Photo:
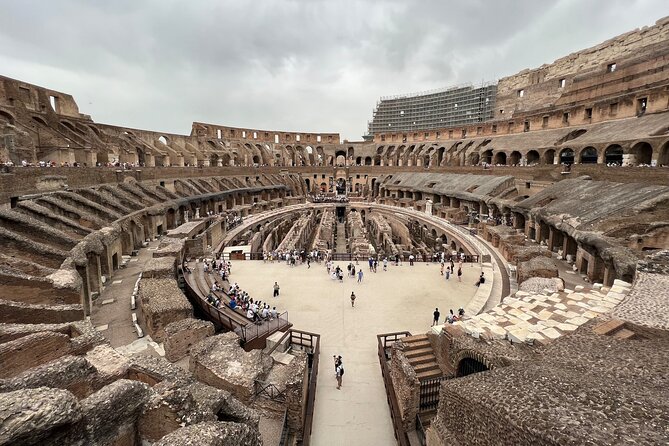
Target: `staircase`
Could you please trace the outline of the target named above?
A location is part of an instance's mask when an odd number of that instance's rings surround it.
[[[347,252],[346,236],[345,229],[345,224],[338,222],[336,230],[336,239],[335,252],[339,253],[343,253]]]
[[[410,364],[414,369],[420,381],[434,378],[438,378],[442,376],[442,372],[437,364],[435,355],[426,334],[421,334],[403,338],[402,341],[405,346],[404,352]]]

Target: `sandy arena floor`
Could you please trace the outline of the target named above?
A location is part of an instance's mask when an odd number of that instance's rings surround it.
[[[447,281],[439,274],[439,264],[416,263],[412,268],[406,263],[400,266],[389,265],[385,273],[380,265],[376,274],[369,271],[366,262],[359,262],[364,274],[363,283],[358,284],[356,279],[345,277],[343,284],[328,278],[324,264],[300,265],[293,268],[283,263],[264,263],[260,261],[233,261],[231,281],[235,281],[252,296],[275,305],[279,311],[288,310],[290,320],[297,329],[319,333],[321,337],[321,362],[317,391],[312,439],[313,446],[329,445],[391,445],[395,444],[377,353],[376,334],[406,330],[414,334],[425,333],[430,327],[435,306],[440,309],[442,322],[449,309],[464,307],[476,290],[474,285],[480,270],[476,266],[464,265],[462,283],[453,277]],[[342,390],[337,390],[332,359],[334,354],[342,355],[345,368]],[[272,298],[272,287],[276,280],[282,289],[278,298]],[[353,290],[356,295],[355,308],[351,308],[350,295]],[[336,262],[346,272],[347,261]]]

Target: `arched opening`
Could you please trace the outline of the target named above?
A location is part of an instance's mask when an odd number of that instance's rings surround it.
[[[366,165],[372,165],[372,158],[368,156],[366,158],[365,156],[364,163]]]
[[[669,166],[669,141],[668,140],[662,147],[659,152],[658,159],[658,166]]]
[[[168,141],[166,137],[164,136],[160,136],[158,139],[158,141],[165,145],[169,144],[168,143]]]
[[[505,152],[495,152],[493,164],[498,165],[506,165],[507,163],[507,156]]]
[[[529,150],[526,156],[527,165],[535,165],[540,163],[540,157],[538,151],[534,150]]]
[[[564,148],[560,153],[560,164],[573,164],[575,159],[573,150],[569,148]]]
[[[470,165],[478,165],[480,160],[479,155],[478,153],[473,153],[471,154],[470,155]]]
[[[45,120],[40,117],[36,116],[33,116],[32,119],[39,124],[46,126],[48,126],[48,125]]]
[[[354,156],[354,149],[353,147],[349,147],[348,149],[348,153],[347,154],[348,158],[353,158]]]
[[[335,153],[335,164],[338,166],[342,166],[346,164],[346,154],[345,152],[340,150]]]
[[[640,142],[631,147],[631,153],[634,159],[630,159],[630,164],[635,165],[650,165],[652,158],[652,147],[649,143],[645,142]]]
[[[510,154],[509,159],[509,164],[515,166],[520,164],[521,156],[520,152],[516,151],[514,151]]]
[[[145,156],[144,151],[140,148],[136,148],[137,159],[139,164],[142,165],[146,164],[145,163]]]
[[[355,163],[356,161],[356,165],[362,165],[362,157],[358,156],[360,157],[357,157]]]
[[[346,184],[346,180],[343,178],[339,178],[336,183],[336,191],[338,195],[342,195],[346,193],[346,189],[347,185]]]
[[[480,162],[488,164],[492,164],[492,150],[487,150],[482,153],[480,158]]]
[[[327,193],[328,187],[327,189],[327,184],[324,182],[323,181],[320,185],[321,194],[322,193]]]
[[[443,161],[444,161],[444,155],[446,150],[445,147],[440,147],[437,152],[437,165],[440,166],[441,166]]]
[[[457,369],[456,377],[462,377],[473,374],[489,370],[487,366],[483,363],[475,359],[466,357],[462,359],[459,363]]]
[[[0,120],[5,121],[8,123],[12,125],[14,124],[14,119],[12,115],[11,114],[4,111],[0,110]]]
[[[547,164],[554,164],[555,162],[555,155],[556,153],[554,149],[549,149],[544,152],[544,163]]]
[[[307,189],[310,193],[311,189],[311,184],[310,179],[306,178],[308,179],[305,179],[306,187],[307,185]]]
[[[605,153],[605,164],[608,165],[618,165],[618,166],[622,165],[623,157],[623,148],[619,145],[615,144],[606,148]]]
[[[597,150],[593,147],[587,147],[581,151],[579,163],[584,164],[596,164],[598,157]]]
[[[218,166],[219,157],[218,154],[214,153],[212,153],[209,158],[210,164],[210,166]]]

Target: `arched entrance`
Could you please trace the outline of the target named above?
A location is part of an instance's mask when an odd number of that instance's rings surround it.
[[[488,164],[492,164],[492,150],[486,150],[481,154],[480,161],[485,163]]]
[[[544,152],[544,163],[547,164],[554,164],[555,162],[555,155],[556,153],[554,149],[549,149]]]
[[[659,152],[658,159],[658,166],[669,166],[669,142],[666,142],[661,148]]]
[[[574,152],[573,150],[569,148],[564,148],[560,153],[560,158],[559,156],[560,164],[573,164],[575,159]]]
[[[520,152],[516,151],[514,151],[510,154],[509,159],[509,164],[513,166],[519,165],[520,164],[521,156]]]
[[[630,165],[650,165],[652,158],[652,147],[649,143],[645,142],[639,142],[632,147],[630,153],[634,157],[630,161]]]
[[[499,152],[495,153],[494,158],[493,164],[498,165],[506,165],[507,163],[507,156],[505,152]]]
[[[579,163],[584,164],[596,164],[598,159],[597,150],[593,147],[587,147],[581,151]]]
[[[610,165],[622,165],[623,157],[623,148],[619,145],[615,144],[606,148],[605,153],[605,164]]]
[[[489,370],[489,368],[483,363],[477,360],[472,358],[466,357],[461,360],[458,365],[457,370],[456,376],[461,377]]]
[[[534,150],[529,150],[526,156],[527,165],[532,165],[539,164],[540,162],[540,157],[538,151]]]

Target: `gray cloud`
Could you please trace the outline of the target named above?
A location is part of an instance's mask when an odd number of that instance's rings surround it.
[[[259,1],[237,0],[214,1],[122,0],[109,1],[63,0],[58,1],[2,0],[3,25],[0,29],[0,74],[73,94],[82,111],[100,122],[188,134],[192,120],[269,129],[307,131],[340,131],[345,138],[359,139],[379,97],[499,78],[530,67],[535,67],[640,26],[650,25],[668,12],[663,0],[561,0],[550,2],[531,0],[474,0],[454,2],[440,0],[338,1],[312,0]]]

